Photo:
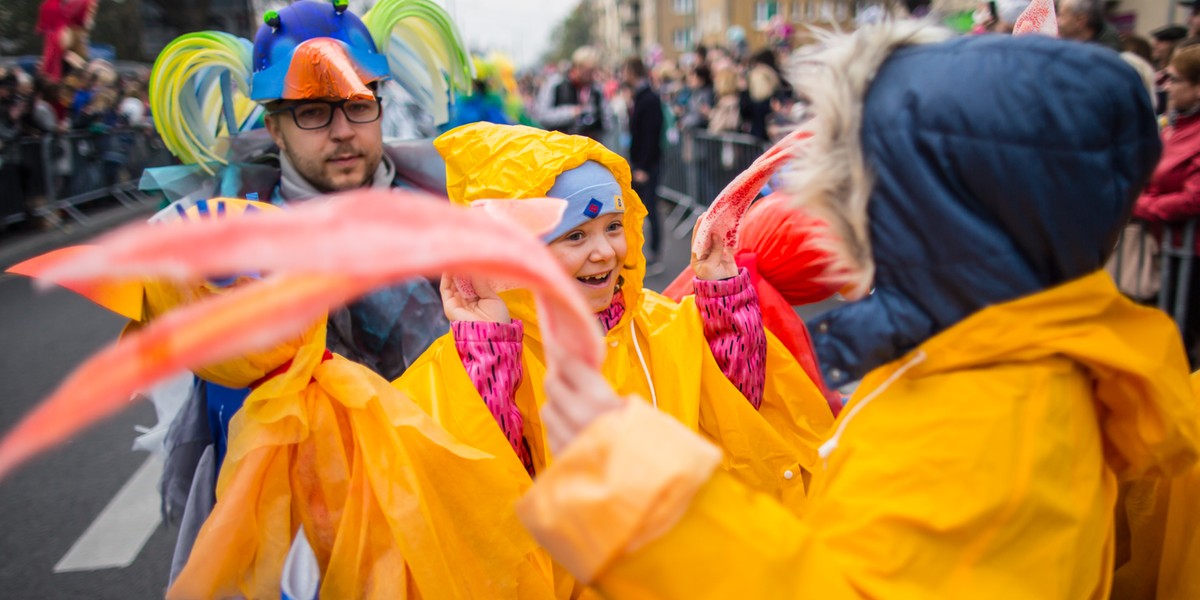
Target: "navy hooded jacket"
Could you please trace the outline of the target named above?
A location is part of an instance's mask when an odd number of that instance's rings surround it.
[[[827,382],[836,387],[858,379],[874,368],[891,361],[982,308],[1032,294],[1092,273],[1103,266],[1138,195],[1162,152],[1149,94],[1138,74],[1113,51],[1092,45],[1035,36],[1016,37],[987,35],[898,49],[884,62],[866,93],[861,134],[865,162],[875,178],[868,205],[869,229],[876,269],[874,292],[862,300],[816,317],[813,339]]]

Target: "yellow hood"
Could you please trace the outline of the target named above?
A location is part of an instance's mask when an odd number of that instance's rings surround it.
[[[447,193],[452,203],[463,205],[482,199],[519,199],[545,197],[559,174],[591,160],[601,164],[611,171],[622,188],[626,204],[624,225],[628,251],[621,273],[626,310],[623,324],[640,306],[645,269],[642,226],[648,211],[632,189],[630,170],[625,160],[592,139],[528,127],[476,123],[452,129],[435,140],[434,145],[446,161]],[[512,315],[528,324],[537,324],[537,317],[531,294],[518,290],[503,293]]]
[[[992,363],[1032,361],[1062,355],[1080,364],[1093,379],[1109,464],[1121,479],[1175,474],[1191,465],[1200,455],[1200,415],[1188,379],[1188,367],[1176,325],[1161,311],[1140,306],[1122,296],[1106,273],[1101,271],[1041,293],[983,310],[919,347],[928,357],[911,371],[912,377]]]

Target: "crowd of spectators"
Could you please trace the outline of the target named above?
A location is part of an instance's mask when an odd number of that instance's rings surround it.
[[[802,116],[780,67],[790,52],[786,45],[778,45],[752,53],[720,47],[709,49],[702,46],[674,61],[648,62],[646,80],[665,108],[666,138],[675,142],[682,132],[742,133],[766,141],[779,137]],[[569,60],[526,73],[517,81],[529,114],[540,126],[575,134],[583,134],[603,141],[615,149],[627,152],[631,139],[628,122],[637,91],[624,75],[625,62],[606,70],[601,64],[599,54],[591,47],[582,47]]]
[[[128,167],[133,139],[127,132],[129,127],[150,127],[151,123],[147,94],[148,70],[121,75],[108,61],[92,60],[85,68],[67,71],[58,83],[16,65],[0,66],[0,185],[6,192],[0,216],[7,220],[19,219],[40,227],[51,227],[57,224],[58,214],[42,210],[46,202],[47,181],[61,191],[68,178],[79,173],[80,162],[88,162],[88,181],[77,181],[77,186],[99,187],[122,182],[136,176]]]
[[[804,100],[795,96],[782,70],[794,52],[788,43],[778,39],[768,47],[749,52],[743,44],[726,47],[699,47],[673,60],[649,60],[645,78],[629,78],[628,64],[606,69],[593,49],[581,48],[569,62],[544,68],[520,78],[520,89],[531,118],[545,127],[596,138],[630,158],[633,171],[656,181],[665,176],[658,165],[637,164],[641,156],[679,153],[687,160],[689,144],[680,141],[696,135],[738,135],[749,144],[777,141],[807,117]],[[1108,7],[1104,0],[1064,0],[1058,2],[1057,23],[1060,38],[1106,47],[1117,52],[1144,77],[1160,118],[1166,156],[1135,209],[1135,224],[1144,223],[1145,236],[1162,241],[1165,229],[1200,218],[1200,21],[1200,2],[1180,3],[1187,12],[1184,23],[1158,28],[1148,38],[1115,29],[1105,12]],[[1009,34],[1030,0],[996,0],[982,4],[975,15],[974,34]],[[1200,310],[1192,309],[1183,327],[1193,362],[1200,365]],[[648,94],[659,98],[664,118],[648,133],[632,122],[648,105]],[[649,221],[649,256],[655,257],[660,234],[656,218]],[[1136,277],[1136,281],[1159,279],[1158,261],[1144,261],[1147,272]],[[1200,277],[1190,278],[1192,304],[1200,293]],[[644,149],[651,138],[661,145],[659,151],[647,154]],[[647,204],[654,211],[654,191],[645,192]]]

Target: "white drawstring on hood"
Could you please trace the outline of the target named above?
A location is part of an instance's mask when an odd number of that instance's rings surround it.
[[[840,437],[849,423],[857,414],[864,407],[893,384],[909,370],[924,361],[927,357],[923,350],[918,350],[914,356],[897,369],[881,384],[853,406],[845,416],[832,437],[819,447],[818,454],[825,461],[837,447]]]

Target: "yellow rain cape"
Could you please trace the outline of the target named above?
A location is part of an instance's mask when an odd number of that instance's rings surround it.
[[[1164,600],[1200,598],[1200,462],[1178,477],[1149,477],[1126,483],[1122,486],[1120,500],[1117,505],[1117,545],[1112,598],[1120,600],[1159,599]],[[1194,395],[1200,401],[1200,370],[1190,376]]]
[[[231,423],[229,449],[218,480],[216,506],[199,533],[189,561],[167,596],[171,598],[278,597],[283,562],[301,524],[321,569],[320,598],[376,598],[511,597],[535,547],[509,510],[501,510],[501,503],[479,503],[480,498],[514,499],[526,486],[504,475],[490,455],[456,441],[412,402],[371,370],[336,355],[323,361],[325,323],[320,323],[289,349],[295,357],[285,371],[255,388]],[[245,364],[223,366],[225,372],[245,368]]]
[[[1116,534],[1112,516],[1119,479],[1183,477],[1174,480],[1167,517],[1174,528],[1158,541],[1164,558],[1159,598],[1194,598],[1197,545],[1195,503],[1175,505],[1181,494],[1196,493],[1195,464],[1200,447],[1200,421],[1175,323],[1160,312],[1135,305],[1120,294],[1106,273],[1098,272],[1055,288],[982,310],[918,346],[911,353],[868,374],[834,426],[838,442],[814,480],[807,513],[800,519],[766,496],[754,493],[704,460],[712,448],[694,436],[673,433],[675,423],[628,408],[605,416],[583,432],[518,506],[527,525],[574,572],[613,598],[1108,598]],[[630,488],[621,475],[629,467],[654,472],[659,485]],[[616,500],[649,497],[657,501],[633,510]]]
[[[282,565],[301,525],[320,565],[320,598],[461,598],[516,597],[519,584],[532,597],[551,597],[548,583],[533,575],[549,570],[549,561],[520,525],[509,506],[530,484],[507,476],[494,457],[449,435],[427,413],[367,367],[326,352],[324,319],[290,342],[194,371],[202,379],[232,388],[256,386],[230,424],[229,448],[217,482],[215,507],[198,534],[188,562],[168,592],[167,598],[280,598]],[[153,280],[126,284],[119,282],[83,292],[104,305],[147,321],[222,290],[208,283],[184,284]],[[277,210],[270,205],[222,199],[232,216],[246,209]],[[171,352],[187,352],[192,340],[180,334]],[[201,218],[193,207],[185,219]]]
[[[798,513],[803,509],[806,476],[818,465],[816,449],[833,420],[828,405],[784,346],[768,333],[767,377],[761,411],[756,411],[719,368],[705,339],[700,315],[691,296],[679,304],[642,287],[645,271],[642,226],[647,210],[630,186],[630,169],[624,160],[591,139],[519,126],[500,126],[480,123],[453,129],[434,142],[447,164],[447,190],[452,202],[466,205],[477,199],[542,197],[551,187],[558,174],[592,159],[610,169],[622,187],[626,204],[625,227],[629,253],[621,273],[626,310],[621,321],[606,334],[607,353],[601,370],[619,393],[657,399],[658,408],[714,442],[724,451],[723,468],[754,489],[770,494]],[[394,384],[421,405],[455,437],[497,457],[507,477],[528,483],[528,476],[465,371],[451,335],[446,335],[431,346]],[[537,315],[531,293],[520,289],[501,293],[513,318],[524,322],[523,378],[514,398],[524,418],[526,435],[537,473],[545,469],[551,458],[538,410],[546,400],[542,386],[546,368]],[[556,576],[560,598],[569,595],[572,583]],[[655,388],[652,395],[647,373]]]

